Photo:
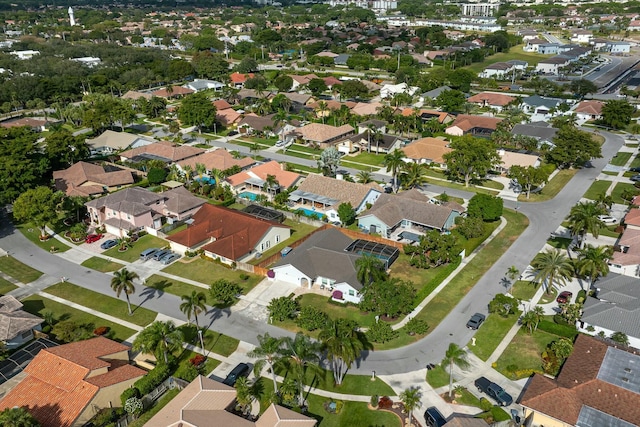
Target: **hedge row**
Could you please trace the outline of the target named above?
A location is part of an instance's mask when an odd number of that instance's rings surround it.
[[[541,320],[538,325],[538,329],[549,333],[563,337],[569,338],[573,340],[578,334],[576,328],[571,326],[558,324],[548,320]]]

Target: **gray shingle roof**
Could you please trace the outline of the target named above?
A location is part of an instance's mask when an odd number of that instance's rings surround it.
[[[135,216],[140,215],[150,210],[149,206],[155,202],[163,200],[164,196],[139,187],[131,187],[88,202],[84,205],[98,209],[105,207]]]
[[[18,335],[33,328],[42,323],[42,319],[37,316],[21,310],[22,305],[15,297],[8,295],[0,297],[0,341],[9,341]]]
[[[557,128],[536,126],[529,124],[516,124],[513,128],[511,132],[514,135],[518,135],[529,136],[535,138],[539,140],[546,140],[551,141],[555,136],[558,130]]]
[[[597,283],[599,290],[597,298],[589,297],[585,302],[582,319],[585,323],[614,331],[620,331],[631,337],[640,337],[640,289],[637,278],[623,275],[610,274]]]
[[[550,109],[558,106],[562,102],[560,99],[550,98],[545,98],[537,95],[533,95],[523,99],[523,103],[529,105],[536,107],[544,106]]]

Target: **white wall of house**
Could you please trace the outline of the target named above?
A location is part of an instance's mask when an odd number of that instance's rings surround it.
[[[632,277],[638,277],[640,270],[640,265],[637,264],[625,265],[610,263],[609,266],[609,271],[612,273],[620,274]]]
[[[542,63],[538,63],[536,67],[536,71],[544,73],[557,74],[560,64],[552,63],[548,63],[540,62]]]
[[[369,204],[373,205],[378,198],[382,193],[381,191],[377,191],[372,189],[373,190],[370,190],[361,203],[360,206],[354,207],[356,209],[356,213],[359,213],[367,209],[367,204]]]
[[[606,337],[610,337],[613,333],[618,331],[613,331],[608,329],[578,321],[577,323],[577,327],[580,332],[593,336],[597,336],[600,332],[604,333]],[[627,336],[629,341],[629,346],[636,348],[640,348],[640,338],[637,337]],[[589,331],[586,329],[590,326],[594,327],[594,331]]]
[[[306,282],[309,288],[314,280],[290,264],[280,266],[272,268],[275,274],[275,280],[281,281],[292,284],[296,285],[301,286]]]
[[[355,289],[347,283],[343,282],[334,285],[334,292],[337,290],[342,292],[344,302],[349,302],[355,304],[359,304],[361,299],[361,294]]]
[[[453,126],[446,128],[445,133],[449,135],[458,136],[462,136],[464,135],[464,131],[460,128],[457,126]]]
[[[384,237],[388,237],[387,232],[388,234],[388,229],[387,225],[374,215],[366,215],[358,219],[358,227],[368,232],[371,230],[371,226],[375,226],[375,232],[379,234]]]
[[[291,233],[291,229],[283,227],[277,227],[273,226],[268,231],[256,245],[255,250],[261,252],[263,252],[276,245],[289,238]]]

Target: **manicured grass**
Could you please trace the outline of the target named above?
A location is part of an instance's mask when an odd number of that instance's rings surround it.
[[[103,272],[112,272],[120,269],[125,266],[122,264],[98,257],[91,257],[83,262],[81,265],[88,268],[98,271]]]
[[[208,296],[208,288],[198,286],[175,280],[158,275],[152,275],[146,279],[146,287],[155,289],[160,296],[164,291],[177,296],[190,295],[192,291],[203,292]]]
[[[563,169],[558,172],[545,186],[540,193],[531,193],[529,199],[526,198],[526,194],[522,193],[519,197],[519,201],[534,202],[546,201],[554,198],[571,179],[577,172],[577,169]]]
[[[303,294],[299,300],[301,307],[308,306],[313,306],[320,309],[329,315],[330,319],[343,318],[357,321],[361,327],[371,327],[375,322],[375,315],[372,313],[363,313],[356,307],[352,305],[345,306],[329,302],[329,297],[311,293],[309,294]]]
[[[632,184],[626,183],[617,183],[613,189],[611,195],[613,199],[614,203],[623,204],[627,205],[631,201],[622,199],[622,195],[625,190],[631,190],[635,195],[640,194],[640,190]]]
[[[402,427],[401,420],[393,413],[381,410],[372,410],[368,409],[367,403],[361,402],[344,401],[344,406],[339,414],[333,414],[326,411],[324,407],[324,403],[329,403],[332,399],[320,396],[313,395],[309,395],[307,401],[309,408],[307,415],[320,420],[318,427],[372,426],[379,427]]]
[[[636,167],[640,167],[640,155],[636,155],[630,165],[630,168]],[[627,144],[628,147],[633,147],[631,146],[638,147],[638,144],[636,144],[630,145],[632,144]]]
[[[240,279],[240,274],[245,273],[241,271],[237,271],[224,267],[217,263],[200,258],[187,262],[175,262],[171,265],[163,270],[164,272],[182,277],[208,285],[219,279],[225,279],[237,283],[242,289],[243,294],[246,294],[262,280],[260,276],[249,274],[249,278],[245,280]]]
[[[167,235],[170,236],[179,232],[183,231],[187,229],[187,224],[183,224],[179,226],[168,232]]]
[[[340,163],[341,166],[347,167],[364,171],[373,172],[377,169],[375,166],[371,166],[352,162],[347,159],[343,159]]]
[[[88,313],[37,295],[33,295],[21,301],[24,305],[23,309],[28,312],[37,315],[42,316],[42,312],[47,310],[52,312],[57,320],[71,320],[81,324],[91,324],[95,327],[105,326],[109,327],[108,337],[117,341],[121,342],[132,336],[136,331]]]
[[[612,225],[602,228],[599,233],[599,237],[600,236],[617,238],[622,234],[615,230],[617,230],[619,226],[620,225],[614,224],[616,225]]]
[[[366,164],[376,166],[381,166],[384,160],[385,154],[368,153],[366,152],[362,152],[354,156],[349,155],[344,157],[344,160],[346,160]]]
[[[543,292],[541,297],[539,301],[539,304],[546,304],[554,301],[558,293],[559,292],[553,287],[549,290],[549,292]]]
[[[44,242],[39,240],[40,233],[40,229],[31,223],[24,223],[22,224],[17,224],[16,227],[26,238],[39,247],[44,250],[49,251],[51,250],[52,246],[56,248],[56,252],[64,252],[71,248],[70,246],[52,237],[45,241]]]
[[[290,146],[289,146],[287,150],[287,155],[289,152],[289,150],[295,151],[312,154],[320,155],[322,151],[323,150],[317,149],[316,149],[299,144],[294,143]]]
[[[476,407],[481,408],[480,399],[474,395],[465,388],[460,390],[456,390],[455,393],[456,397],[455,398],[456,404]]]
[[[547,244],[548,244],[553,247],[559,249],[567,249],[572,240],[571,238],[555,237],[547,240]]]
[[[511,295],[523,301],[527,301],[531,299],[535,294],[537,290],[537,283],[524,280],[516,282],[510,291]]]
[[[542,372],[542,364],[541,353],[546,349],[547,345],[558,338],[558,336],[539,330],[530,335],[523,329],[520,329],[512,341],[507,347],[496,363],[496,369],[509,378],[516,379],[527,377],[531,375],[531,371]]]
[[[440,365],[436,365],[435,368],[427,371],[426,380],[434,389],[437,388],[442,387],[449,384],[449,373]]]
[[[486,361],[503,339],[511,328],[517,321],[521,311],[518,312],[505,318],[495,314],[490,314],[486,320],[477,331],[475,335],[476,341],[476,346],[468,344],[468,348],[475,354],[484,361]]]
[[[220,333],[209,330],[206,330],[203,336],[204,345],[206,350],[226,357],[230,356],[237,348],[239,343],[239,340]],[[179,329],[184,333],[184,341],[200,346],[200,344],[195,324],[186,324],[179,327]]]
[[[1,271],[22,283],[27,284],[38,279],[43,273],[36,270],[10,256],[0,257],[0,271]]]
[[[517,45],[510,48],[508,53],[497,53],[486,58],[483,62],[472,64],[464,68],[471,70],[476,73],[480,72],[490,65],[497,62],[505,62],[511,60],[520,60],[528,62],[528,66],[535,66],[540,60],[548,58],[550,56],[534,53],[524,52],[522,49],[524,45],[522,43],[521,45]]]
[[[501,190],[505,187],[496,181],[486,180],[480,182],[476,185],[470,183],[469,187],[465,187],[463,182],[461,183],[449,180],[443,172],[439,170],[427,169],[424,174],[439,179],[436,181],[432,181],[436,184],[440,186],[479,193],[490,194],[494,195],[499,193],[498,192],[482,188],[478,188],[478,186],[482,187],[495,188]]]
[[[283,224],[291,227],[291,237],[264,252],[261,258],[252,260],[249,262],[254,265],[259,263],[263,260],[280,251],[294,242],[301,239],[301,238],[310,234],[318,228],[315,226],[289,219],[286,219]]]
[[[128,307],[123,295],[121,300],[114,297],[101,294],[81,287],[68,282],[62,282],[46,288],[46,292],[64,299],[118,318],[140,326],[145,326],[153,322],[157,316],[156,312],[132,304],[133,315],[128,315]]]
[[[155,405],[149,410],[144,413],[138,418],[128,425],[128,427],[143,427],[151,418],[168,404],[174,397],[178,395],[181,390],[176,388],[166,392],[162,397],[157,400]]]
[[[145,235],[140,238],[134,243],[125,252],[119,252],[119,245],[107,250],[103,253],[104,255],[116,258],[128,262],[133,262],[139,259],[140,253],[146,249],[157,247],[160,248],[167,246],[167,241],[151,235]]]
[[[10,282],[1,277],[0,278],[0,295],[4,295],[12,291],[13,290],[19,288]]]
[[[587,191],[585,192],[584,197],[591,200],[596,200],[599,195],[606,193],[612,182],[603,180],[597,180],[599,181],[594,181]]]
[[[182,378],[182,374],[188,369],[190,364],[189,360],[200,354],[186,349],[177,357],[179,365],[174,375],[175,376]],[[203,370],[206,376],[213,371],[221,362],[217,360],[212,357],[207,357],[204,366]]]
[[[319,171],[317,167],[311,167],[294,163],[287,162],[288,170],[291,171],[303,174],[312,173],[316,173]]]
[[[632,155],[632,153],[628,152],[619,152],[611,159],[610,164],[617,166],[623,166],[628,162]]]

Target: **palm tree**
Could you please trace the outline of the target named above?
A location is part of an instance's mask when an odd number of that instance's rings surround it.
[[[598,202],[582,202],[572,207],[568,218],[569,224],[569,228],[573,235],[579,236],[580,243],[579,248],[583,247],[585,235],[590,232],[597,240],[599,232],[604,225],[602,221],[597,217],[600,215],[607,214],[606,209],[601,206]]]
[[[613,205],[614,201],[612,196],[605,193],[601,193],[597,196],[596,201],[599,206],[604,209],[611,209],[612,205]]]
[[[165,364],[168,363],[168,353],[176,350],[182,347],[184,339],[182,332],[178,329],[172,321],[160,322],[162,321],[155,321],[150,325],[139,333],[133,343],[132,348],[137,351],[154,354],[157,358],[162,353]]]
[[[270,195],[275,196],[276,191],[279,187],[279,183],[275,175],[267,174],[263,188],[263,191],[265,191]],[[271,194],[272,192],[273,190],[273,195]]]
[[[531,334],[532,334],[534,326],[536,323],[536,316],[534,312],[533,311],[529,311],[522,316],[520,320],[520,324],[527,329],[528,329],[530,335]]]
[[[405,156],[404,152],[399,149],[395,149],[394,151],[385,155],[384,159],[383,164],[386,168],[386,171],[392,173],[393,185],[395,191],[397,192],[398,188],[397,178],[398,174],[405,162],[404,161]]]
[[[365,184],[369,183],[373,181],[372,174],[368,171],[359,171],[357,175],[357,179],[359,183]]]
[[[278,393],[278,388],[274,366],[277,365],[282,358],[283,344],[283,339],[272,337],[267,333],[263,335],[258,335],[258,339],[259,345],[253,350],[248,353],[248,356],[252,358],[259,358],[254,365],[254,370],[257,376],[262,369],[265,363],[268,365],[271,372],[274,388],[274,392]]]
[[[427,177],[425,173],[427,168],[425,165],[417,163],[406,163],[400,172],[402,185],[404,189],[412,189],[423,185],[428,182]]]
[[[461,348],[455,343],[450,343],[450,344],[445,354],[445,357],[443,363],[449,363],[449,372],[450,376],[449,383],[449,397],[451,398],[453,390],[453,366],[455,365],[462,369],[467,369],[470,365],[467,359],[467,354],[465,350]]]
[[[413,411],[421,407],[422,392],[420,386],[413,386],[406,389],[399,395],[400,400],[404,405],[407,412],[409,416],[408,425],[412,426],[412,419]]]
[[[322,120],[323,125],[325,121],[325,117],[327,113],[328,105],[326,101],[321,101],[317,102],[317,106],[315,110],[316,114],[316,116],[320,116]]]
[[[564,286],[566,282],[572,275],[574,271],[571,261],[558,249],[553,249],[537,255],[531,263],[531,265],[535,273],[534,280],[542,282],[546,292],[549,293],[550,289],[556,284]]]
[[[192,315],[194,317],[197,329],[199,328],[198,319],[199,314],[206,310],[206,297],[204,293],[193,290],[191,295],[183,295],[181,298],[183,302],[180,305],[180,309],[187,317],[190,324]]]
[[[298,402],[299,406],[304,406],[304,385],[306,372],[309,370],[316,375],[320,375],[322,371],[319,365],[320,357],[320,343],[313,341],[307,336],[299,332],[293,339],[289,337],[284,337],[284,353],[286,357],[286,363],[289,371],[295,379],[298,387]]]
[[[137,273],[129,271],[125,268],[120,270],[113,273],[114,275],[111,281],[111,287],[116,293],[118,299],[123,291],[127,302],[129,315],[132,315],[132,311],[130,302],[129,295],[135,293],[135,287],[132,281],[139,278]]]
[[[21,407],[15,407],[11,408],[7,408],[0,412],[0,424],[5,427],[39,427],[40,425],[38,421],[25,408]]]
[[[613,248],[610,246],[601,246],[595,247],[589,244],[586,245],[586,246],[578,251],[578,260],[576,268],[578,274],[589,278],[590,286],[600,277],[608,275],[609,267],[607,262],[613,255]]]
[[[191,180],[193,176],[193,171],[194,173],[193,167],[189,165],[186,165],[182,167],[183,171],[183,172],[186,179],[186,183],[189,184],[191,183]]]
[[[365,255],[355,260],[355,265],[357,273],[357,278],[360,283],[364,285],[367,285],[380,280],[384,280],[387,275],[385,270],[383,261],[371,255]]]
[[[535,322],[534,331],[538,329],[537,328],[540,322],[545,314],[544,308],[538,305],[531,310],[529,311],[535,315]]]
[[[331,362],[335,385],[341,385],[346,372],[351,366],[354,361],[359,358],[362,351],[365,347],[365,340],[362,334],[357,329],[355,322],[344,319],[339,319],[328,322],[319,334],[318,338],[322,344],[327,353],[327,358]]]

